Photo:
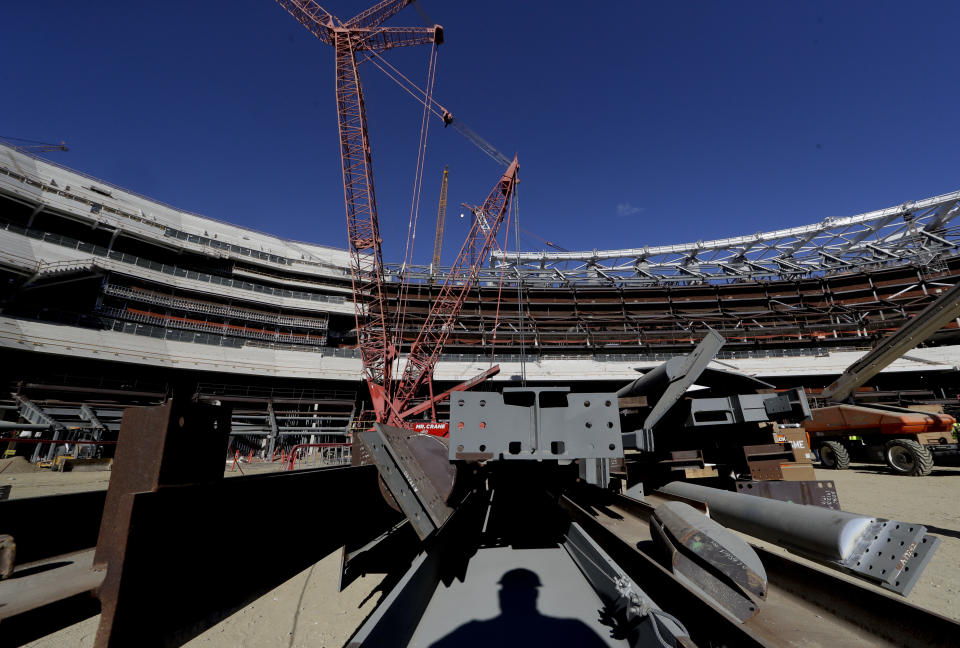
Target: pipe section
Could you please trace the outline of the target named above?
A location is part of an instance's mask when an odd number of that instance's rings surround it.
[[[708,504],[711,518],[728,527],[787,548],[794,548],[832,560],[844,560],[853,552],[864,533],[877,519],[847,512],[768,499],[756,496],[720,490],[684,482],[673,482],[659,489],[668,494],[702,501]]]

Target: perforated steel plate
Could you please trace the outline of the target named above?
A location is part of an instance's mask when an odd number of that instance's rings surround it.
[[[921,525],[890,520],[878,520],[867,531],[850,556],[840,564],[845,569],[857,573],[877,582],[880,586],[906,596],[915,584],[939,543],[940,539],[926,534],[926,528]]]

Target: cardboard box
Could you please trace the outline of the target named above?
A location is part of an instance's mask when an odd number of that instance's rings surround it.
[[[813,466],[808,463],[785,463],[780,465],[783,481],[816,481],[816,476]]]
[[[780,443],[790,443],[794,454],[793,461],[799,463],[812,463],[814,458],[812,451],[809,447],[807,435],[803,428],[785,428],[775,427],[772,437],[775,442]]]

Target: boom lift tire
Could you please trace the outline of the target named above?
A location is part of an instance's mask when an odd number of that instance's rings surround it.
[[[897,474],[913,476],[926,476],[932,472],[934,465],[934,459],[931,451],[918,442],[910,439],[895,439],[885,445],[884,457],[889,467]]]
[[[822,444],[819,449],[820,460],[823,467],[831,469],[842,470],[849,468],[850,464],[850,458],[848,450],[839,442],[831,441],[827,441]]]

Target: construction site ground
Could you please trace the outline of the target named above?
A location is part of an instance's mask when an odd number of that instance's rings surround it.
[[[294,578],[284,583],[186,644],[190,648],[260,647],[265,648],[283,648],[343,645],[354,630],[373,609],[382,594],[377,588],[382,579],[376,575],[359,579],[341,593],[336,592],[339,569],[340,552],[333,552]],[[960,621],[960,480],[960,467],[938,466],[930,476],[922,478],[902,477],[890,474],[884,466],[854,464],[849,471],[817,470],[817,478],[835,482],[843,510],[925,524],[929,531],[942,539],[942,543],[920,580],[908,598],[908,602]],[[45,470],[40,472],[0,472],[0,485],[12,485],[11,497],[29,497],[107,488],[110,472],[56,473]],[[99,617],[93,617],[26,645],[35,648],[92,647]],[[241,466],[246,473],[277,469],[276,465]],[[236,578],[243,579],[244,566],[238,564]],[[231,472],[228,463],[227,476],[239,476],[240,470]]]

